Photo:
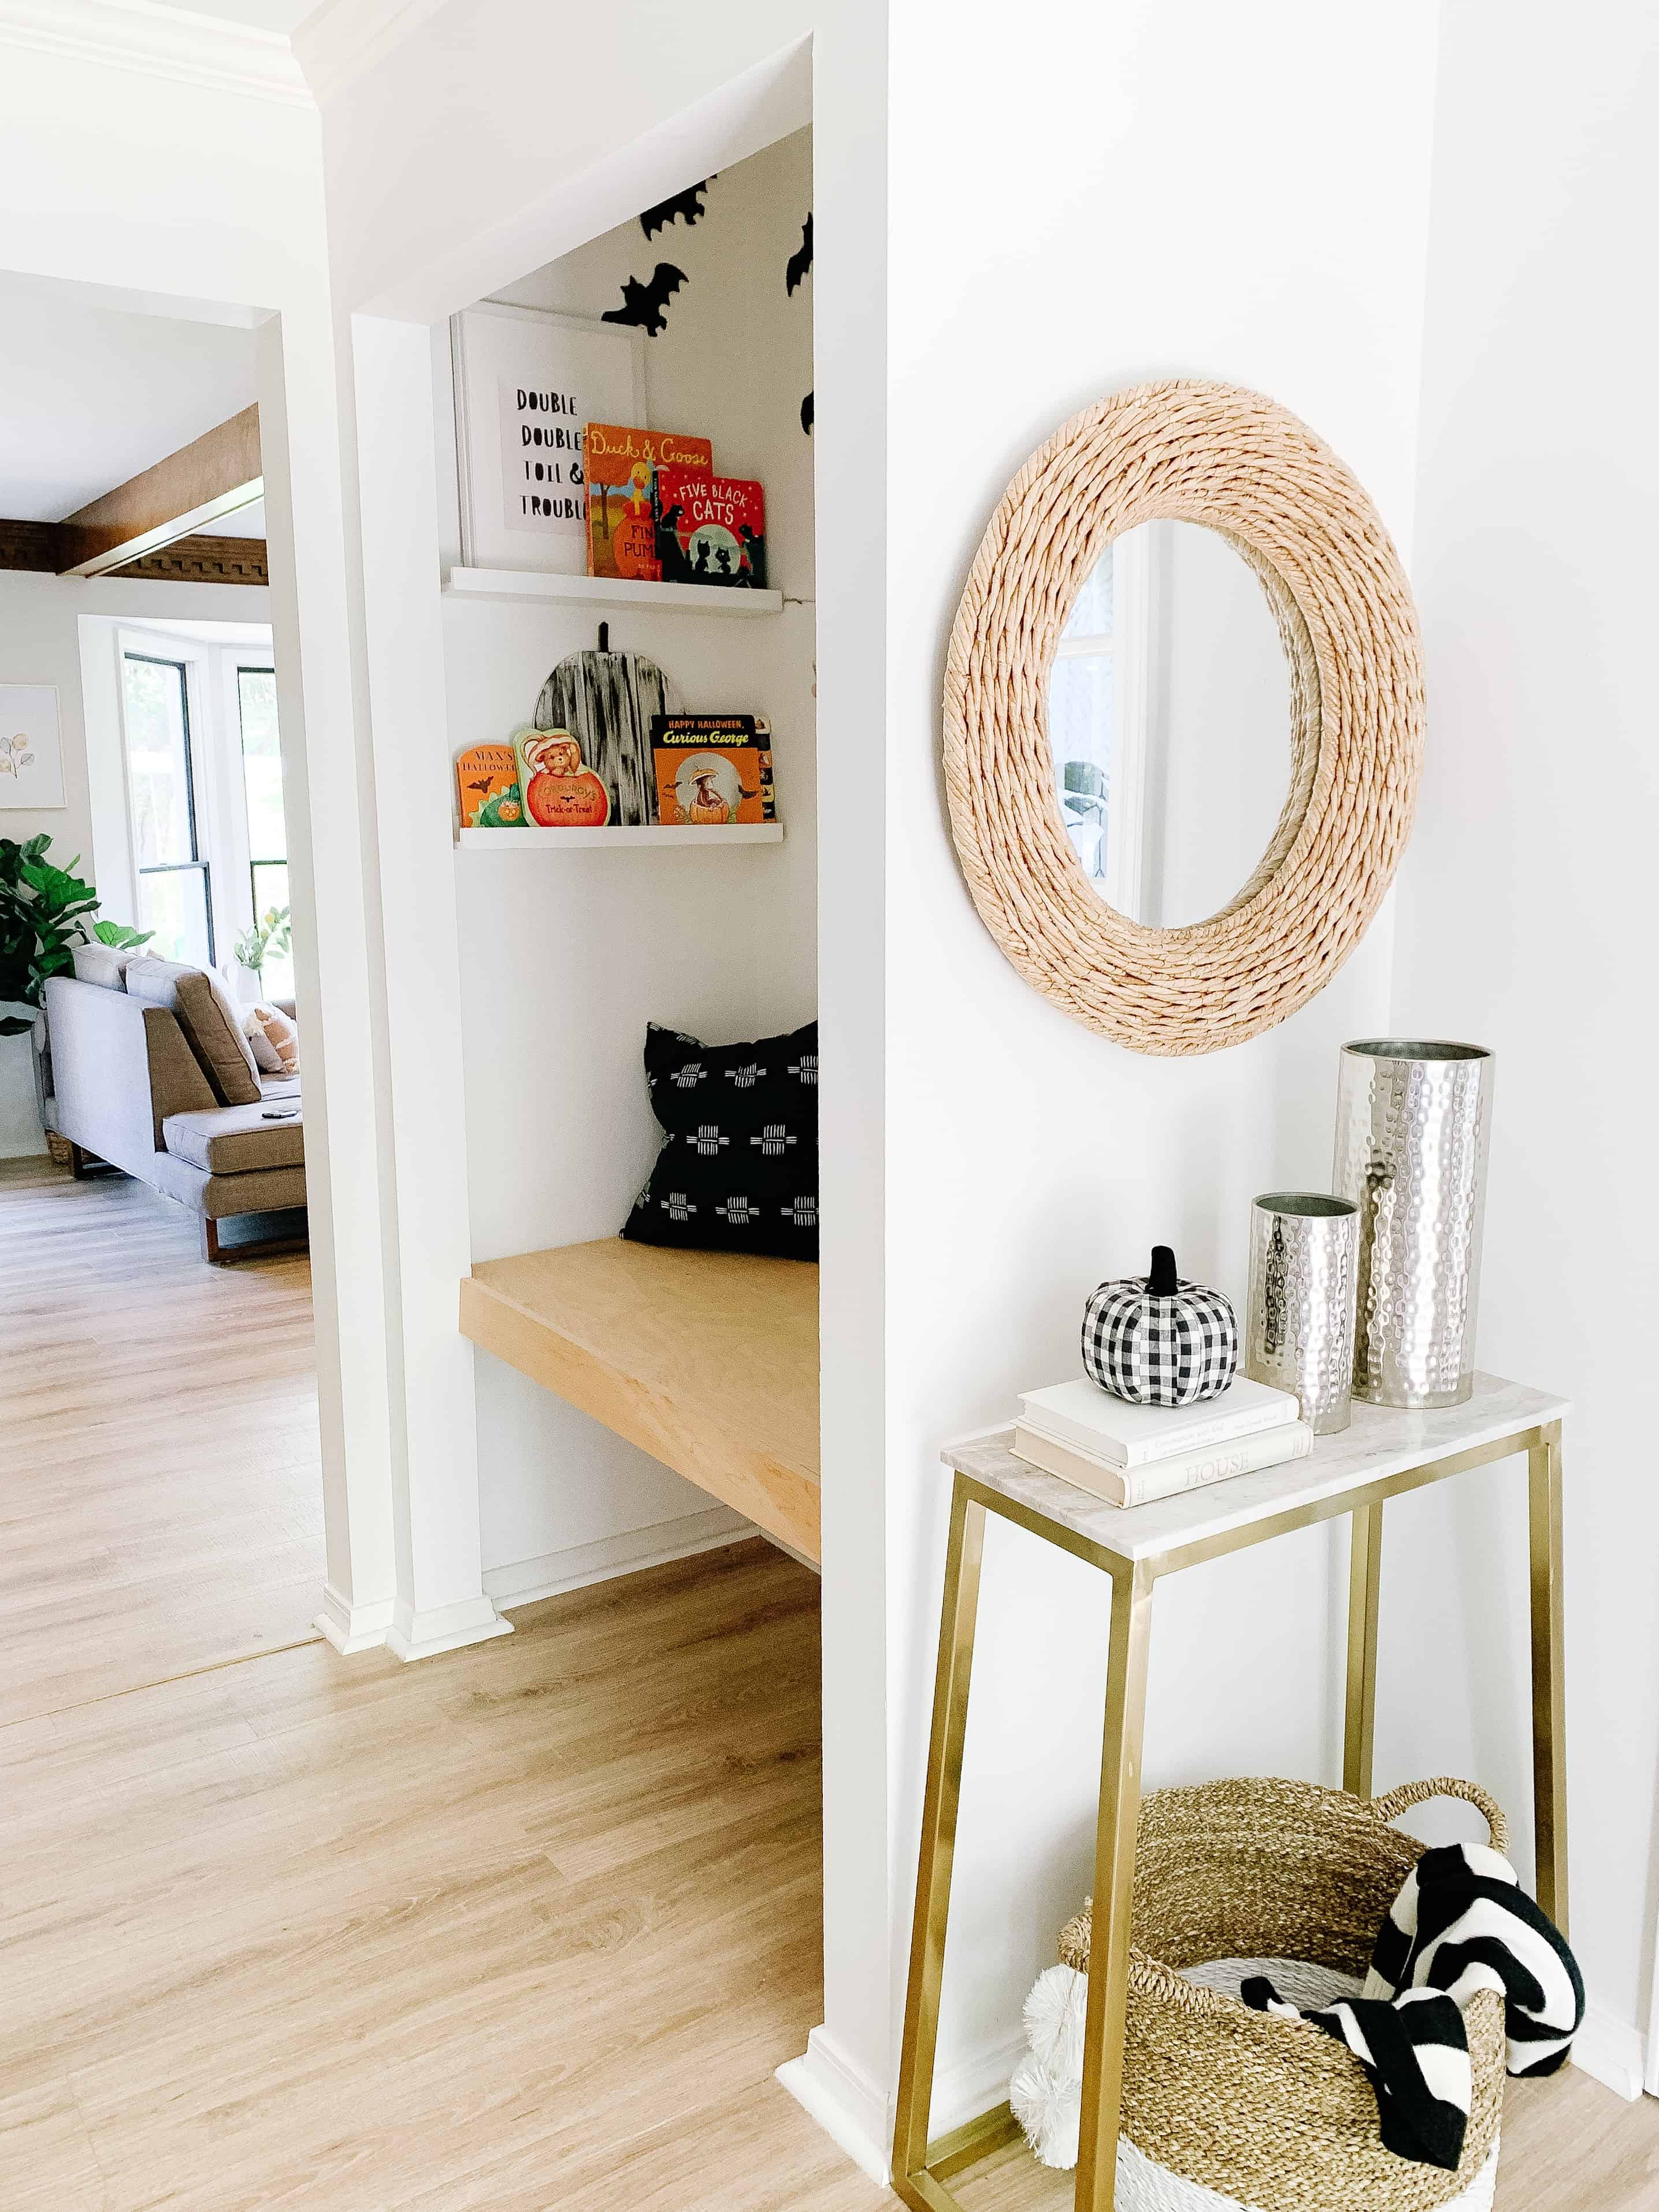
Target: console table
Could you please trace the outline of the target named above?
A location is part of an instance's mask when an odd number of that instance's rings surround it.
[[[1561,1419],[1570,1408],[1563,1399],[1480,1374],[1468,1402],[1449,1408],[1403,1412],[1355,1402],[1351,1428],[1318,1441],[1310,1457],[1129,1510],[1119,1509],[1012,1455],[1010,1431],[963,1440],[941,1454],[954,1478],[892,2163],[896,2191],[916,2212],[957,2212],[948,2179],[1018,2132],[1006,2103],[931,2143],[927,2136],[986,1512],[998,1514],[1111,1576],[1112,1595],[1076,2205],[1079,2212],[1113,2212],[1121,2100],[1133,1879],[1140,1797],[1143,1728],[1153,1592],[1161,1577],[1344,1514],[1352,1516],[1343,1786],[1356,1796],[1371,1795],[1382,1510],[1387,1499],[1522,1452],[1528,1461],[1534,1802],[1538,1902],[1565,1934],[1567,1923],[1562,1632]]]

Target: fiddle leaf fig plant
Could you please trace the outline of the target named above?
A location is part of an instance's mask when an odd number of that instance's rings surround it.
[[[42,1004],[46,979],[72,969],[74,946],[86,939],[85,917],[97,909],[96,890],[71,872],[80,864],[77,854],[65,869],[46,858],[51,838],[43,832],[21,843],[0,836],[0,1002],[37,1008]],[[18,1036],[33,1028],[33,1017],[0,1016],[0,1036]]]
[[[119,950],[135,949],[149,941],[155,935],[154,931],[139,931],[131,926],[118,924],[104,919],[94,924],[92,934],[95,941],[108,947]]]

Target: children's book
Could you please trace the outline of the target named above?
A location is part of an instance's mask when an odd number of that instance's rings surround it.
[[[659,472],[657,551],[662,580],[764,589],[767,579],[763,489],[758,482],[720,477],[665,465]]]
[[[770,727],[767,720],[751,715],[653,715],[650,727],[659,823],[667,825],[772,822],[775,819]]]
[[[463,828],[522,827],[524,818],[517,752],[513,744],[484,744],[468,748],[457,756],[455,769],[459,817]]]
[[[525,728],[515,732],[525,811],[532,825],[544,827],[599,827],[609,823],[611,810],[606,784],[591,768],[584,766],[580,741],[567,730]]]
[[[586,477],[589,573],[592,576],[657,580],[661,574],[658,544],[658,472],[670,467],[690,479],[708,479],[712,470],[712,447],[709,440],[610,424],[588,423],[584,433],[583,461]]]

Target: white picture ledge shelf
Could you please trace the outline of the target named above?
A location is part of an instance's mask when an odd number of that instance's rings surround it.
[[[782,823],[695,825],[662,825],[540,828],[461,829],[457,834],[459,848],[467,851],[568,850],[577,848],[651,848],[773,844],[782,842],[785,831]]]
[[[751,617],[781,613],[784,601],[781,592],[728,586],[676,584],[457,566],[448,571],[447,591],[453,597],[497,601],[556,602],[619,608],[652,607],[707,615]]]

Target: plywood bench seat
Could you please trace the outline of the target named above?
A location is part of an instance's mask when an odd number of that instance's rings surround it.
[[[633,1443],[811,1560],[820,1562],[817,1267],[792,1261],[659,1249],[611,1238],[479,1263],[460,1286],[460,1329],[470,1340]]]

